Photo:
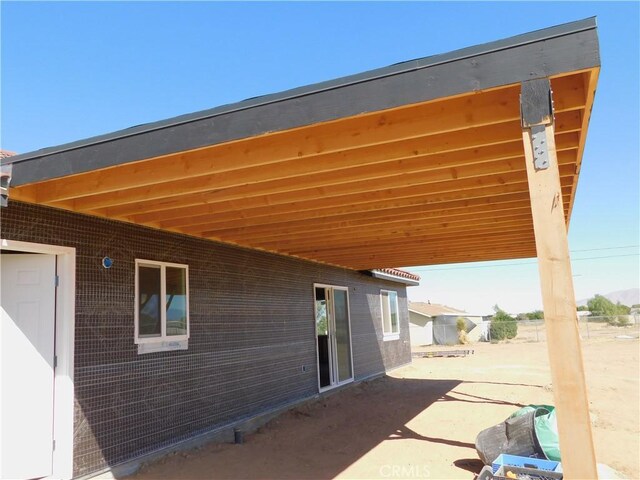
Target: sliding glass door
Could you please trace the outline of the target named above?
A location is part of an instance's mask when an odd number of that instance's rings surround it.
[[[347,288],[327,285],[315,285],[315,314],[317,341],[319,385],[320,391],[352,380],[353,374],[351,347],[351,338],[348,293]]]

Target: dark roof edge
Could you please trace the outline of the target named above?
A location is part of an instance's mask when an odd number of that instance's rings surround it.
[[[2,164],[9,163],[18,163],[59,153],[158,130],[177,126],[195,121],[305,96],[370,81],[423,69],[546,40],[597,28],[595,16],[584,19],[526,33],[507,38],[449,52],[407,61],[361,73],[321,82],[276,93],[252,98],[238,102],[175,117],[168,119],[127,128],[113,132],[59,145],[1,159]]]

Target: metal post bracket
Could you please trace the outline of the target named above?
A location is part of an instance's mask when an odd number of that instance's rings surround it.
[[[531,139],[533,154],[534,166],[536,170],[546,170],[549,166],[549,161],[546,129],[544,125],[537,125],[532,127],[531,128]]]
[[[549,166],[548,143],[546,132],[546,126],[554,123],[554,113],[552,92],[549,78],[544,78],[522,82],[520,99],[521,123],[523,129],[529,129],[531,136],[531,142],[534,166],[536,170],[546,170]]]

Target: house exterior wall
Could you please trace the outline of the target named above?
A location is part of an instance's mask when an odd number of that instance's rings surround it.
[[[318,392],[313,283],[348,286],[355,380],[361,379],[411,361],[406,289],[402,284],[376,279],[358,272],[161,231],[25,203],[11,201],[0,213],[1,239],[76,247],[77,253],[76,282],[74,476],[85,475],[165,447],[231,421],[312,396]],[[190,337],[188,350],[138,354],[134,339],[134,283],[136,258],[189,265],[190,302]],[[379,292],[381,288],[398,291],[400,315],[400,340],[383,342]],[[101,261],[106,255],[114,260],[111,269],[102,268]]]

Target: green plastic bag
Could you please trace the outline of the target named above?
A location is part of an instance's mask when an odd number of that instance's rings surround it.
[[[555,407],[550,405],[528,405],[513,413],[509,418],[520,416],[530,412],[535,411],[534,425],[536,437],[547,459],[555,461],[561,461]]]

